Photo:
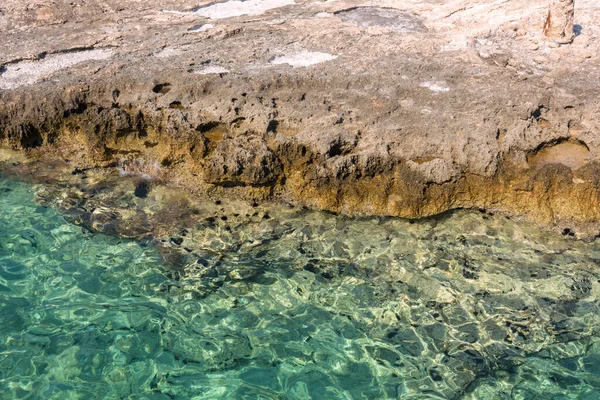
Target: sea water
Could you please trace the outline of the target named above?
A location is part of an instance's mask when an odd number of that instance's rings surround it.
[[[274,234],[252,247],[221,245],[218,260],[199,260],[194,266],[186,265],[176,275],[159,248],[148,242],[137,242],[94,232],[69,223],[53,209],[33,200],[39,187],[0,176],[0,398],[5,399],[542,399],[600,399],[600,246],[554,235],[504,217],[475,212],[457,212],[419,222],[390,218],[355,219],[304,210],[270,217],[270,221],[241,225],[223,232],[198,225],[197,238],[223,244],[240,237],[256,236],[257,228],[269,223]]]

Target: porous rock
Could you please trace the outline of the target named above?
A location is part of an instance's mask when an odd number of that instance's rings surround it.
[[[480,208],[518,215],[557,229],[564,226],[595,236],[600,218],[600,185],[594,174],[600,173],[600,106],[598,102],[600,13],[593,0],[579,0],[573,17],[571,0],[534,3],[524,0],[505,2],[429,1],[398,4],[387,0],[319,2],[304,0],[259,2],[251,9],[238,2],[200,3],[191,0],[103,1],[78,0],[78,8],[62,2],[12,0],[0,4],[0,108],[0,144],[33,157],[42,154],[67,161],[76,169],[95,167],[132,169],[196,193],[256,199],[282,199],[289,203],[351,214],[425,217],[456,208]],[[569,41],[573,22],[584,38],[566,46],[544,40],[542,25],[550,9],[552,20],[546,31],[559,42]]]

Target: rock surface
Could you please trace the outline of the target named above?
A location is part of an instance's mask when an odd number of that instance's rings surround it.
[[[31,157],[43,156],[64,159],[76,169],[95,167],[117,168],[142,174],[148,179],[166,180],[201,196],[226,195],[254,200],[279,199],[294,204],[346,213],[422,217],[457,208],[480,208],[513,214],[584,237],[597,235],[600,218],[600,124],[598,43],[600,7],[595,0],[579,0],[575,5],[573,44],[565,45],[544,39],[544,29],[550,2],[509,1],[431,0],[421,2],[260,0],[218,2],[166,1],[40,1],[7,0],[0,7],[0,144],[26,152]]]
[[[574,0],[553,0],[544,25],[544,33],[547,37],[555,39],[560,43],[568,43],[572,42],[574,35],[573,29],[574,9]]]

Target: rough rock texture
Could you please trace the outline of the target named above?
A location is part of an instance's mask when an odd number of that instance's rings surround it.
[[[26,150],[31,157],[41,154],[66,160],[76,169],[95,167],[119,168],[153,179],[167,180],[201,195],[227,195],[255,200],[280,199],[294,204],[346,213],[424,217],[455,208],[478,208],[504,211],[583,236],[597,235],[600,216],[600,124],[598,43],[600,7],[595,0],[578,0],[575,10],[575,39],[569,46],[546,40],[543,33],[550,2],[509,1],[431,0],[421,2],[264,0],[214,3],[186,1],[36,1],[8,0],[0,5],[0,105],[0,141],[3,146]]]
[[[574,35],[573,29],[574,9],[575,7],[574,0],[553,0],[544,25],[544,33],[547,37],[555,39],[560,43],[568,43],[572,42]]]

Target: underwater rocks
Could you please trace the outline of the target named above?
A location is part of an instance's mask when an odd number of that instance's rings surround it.
[[[0,145],[37,157],[67,161],[73,169],[112,168],[140,176],[134,198],[145,198],[155,182],[169,182],[200,197],[242,198],[251,202],[275,199],[297,205],[355,215],[383,215],[421,218],[458,208],[478,208],[518,215],[561,232],[567,229],[578,237],[593,237],[598,234],[600,182],[597,178],[600,158],[598,89],[595,84],[599,76],[597,10],[584,0],[577,2],[574,19],[578,36],[566,47],[545,40],[542,30],[548,7],[524,1],[472,7],[468,1],[438,5],[412,4],[401,10],[382,1],[368,4],[344,1],[332,3],[286,2],[244,11],[205,13],[207,8],[184,2],[150,2],[100,6],[84,1],[86,7],[74,9],[53,5],[36,14],[18,1],[0,7],[2,15],[11,15],[10,22],[0,26],[10,39],[0,45]],[[280,59],[299,59],[293,64],[272,62]],[[328,56],[300,60],[314,54]],[[207,29],[189,30],[200,24]]]
[[[526,393],[526,397],[597,390],[600,277],[600,252],[596,243],[577,241],[537,229],[533,225],[482,212],[457,211],[415,222],[398,218],[352,218],[277,204],[254,205],[238,200],[202,200],[156,182],[144,199],[134,195],[136,176],[98,168],[74,173],[56,166],[48,184],[27,185],[0,180],[0,192],[10,190],[1,200],[21,201],[35,190],[37,201],[24,202],[36,219],[18,211],[19,220],[10,221],[7,241],[13,254],[23,255],[66,244],[88,256],[80,257],[82,263],[101,258],[100,276],[94,275],[96,268],[86,266],[83,273],[59,252],[53,253],[45,279],[55,279],[56,270],[76,271],[78,294],[96,293],[122,299],[132,293],[145,304],[144,309],[157,311],[181,305],[183,313],[163,313],[177,316],[164,335],[178,327],[209,333],[213,341],[184,340],[169,335],[164,347],[177,361],[194,366],[194,373],[237,372],[253,357],[267,355],[265,365],[272,366],[273,358],[314,372],[323,369],[324,376],[337,377],[337,385],[364,393],[364,388],[374,386],[387,398],[416,392],[448,399],[510,398],[510,393]],[[90,235],[88,229],[138,238],[151,237],[167,265],[160,265],[152,247],[102,235]],[[38,216],[50,214],[62,229],[52,229],[52,236],[39,231]],[[3,272],[5,278],[22,280],[31,275],[28,269],[15,265]],[[55,207],[70,220],[81,225],[83,233],[40,205]],[[184,380],[160,370],[161,379],[170,379],[172,384],[185,387]],[[356,366],[360,354],[360,380],[339,365]],[[95,325],[103,327],[104,335],[114,330],[122,338],[122,325]],[[123,251],[110,250],[104,257],[107,241],[124,246]],[[106,309],[123,312],[116,302],[99,301]],[[147,307],[159,293],[161,307]],[[123,352],[136,351],[137,345],[120,347]],[[119,265],[132,269],[133,275],[124,275]],[[136,318],[141,327],[149,326],[146,318]],[[151,263],[139,253],[151,250]],[[100,284],[99,276],[116,287]],[[225,332],[217,340],[214,332]],[[147,356],[160,361],[151,351]],[[22,171],[37,168],[31,164]]]

